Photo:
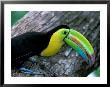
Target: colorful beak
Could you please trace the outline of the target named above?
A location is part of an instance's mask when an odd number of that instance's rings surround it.
[[[66,43],[76,51],[77,51],[77,52],[88,64],[93,65],[95,61],[94,49],[93,48],[89,41],[80,33],[75,30],[71,29],[70,29],[69,33],[65,39],[64,40]]]

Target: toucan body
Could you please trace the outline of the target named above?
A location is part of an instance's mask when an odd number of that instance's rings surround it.
[[[16,69],[20,68],[23,63],[28,60],[28,58],[34,55],[43,56],[51,56],[57,53],[64,43],[61,36],[60,32],[56,33],[55,32],[60,29],[62,28],[69,29],[69,27],[65,25],[61,25],[59,26],[58,26],[48,32],[28,32],[15,37],[11,39],[11,65],[12,69],[14,68],[18,68]],[[53,34],[54,33],[56,34]]]
[[[59,52],[59,51],[64,44],[65,43],[75,50],[76,51],[77,51],[82,58],[83,59],[88,63],[88,64],[93,65],[93,64],[95,61],[94,49],[93,48],[89,41],[80,33],[73,29],[71,29],[67,26],[65,25],[61,25],[57,27],[48,32],[45,33],[41,32],[31,32],[25,33],[16,37],[12,38],[11,42],[12,56],[11,62],[12,69],[15,68],[20,68],[23,63],[28,60],[28,58],[34,55],[44,56],[47,57],[52,56]]]

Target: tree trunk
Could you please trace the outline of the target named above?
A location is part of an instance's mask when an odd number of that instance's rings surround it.
[[[32,11],[30,12],[29,12],[13,26],[12,25],[11,36],[13,37],[17,36],[21,34],[29,31],[30,32],[35,31],[37,32],[48,31],[59,25],[65,24],[72,28],[74,28],[81,33],[89,40],[93,47],[95,51],[96,59],[96,61],[92,67],[89,67],[89,65],[87,65],[77,53],[68,46],[65,44],[63,48],[61,49],[59,53],[54,56],[48,58],[37,56],[36,55],[32,57],[29,58],[29,61],[25,62],[23,66],[29,69],[34,71],[37,74],[33,75],[21,73],[17,73],[16,70],[12,70],[12,76],[31,76],[50,77],[57,77],[61,76],[66,77],[66,76],[71,77],[83,77],[88,75],[100,65],[100,12],[98,11],[58,11],[60,12],[54,11]],[[32,61],[37,61],[34,63],[32,63]]]

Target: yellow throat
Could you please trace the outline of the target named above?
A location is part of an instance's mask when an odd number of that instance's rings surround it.
[[[41,52],[41,56],[52,56],[56,54],[60,49],[64,43],[62,39],[59,38],[61,38],[59,33],[57,32],[55,32],[51,37],[50,41],[46,49],[45,49]]]

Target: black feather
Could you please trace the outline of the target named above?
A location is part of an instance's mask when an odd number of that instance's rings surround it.
[[[45,33],[41,32],[28,32],[18,36],[11,39],[11,65],[12,69],[15,68],[20,68],[23,63],[28,60],[29,57],[36,55],[40,55],[41,52],[47,47],[51,37],[53,33],[57,31],[58,29],[65,28],[69,29],[70,28],[66,25],[61,25],[59,26],[58,26],[50,31]]]

